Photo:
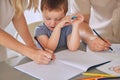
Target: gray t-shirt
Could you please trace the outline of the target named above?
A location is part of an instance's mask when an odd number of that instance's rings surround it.
[[[62,28],[60,37],[59,42],[57,48],[57,49],[62,48],[62,47],[67,48],[67,37],[70,33],[71,35],[72,30],[72,26],[70,25],[67,26],[63,28]],[[41,23],[40,25],[36,27],[35,31],[35,35],[36,37],[39,36],[44,35],[48,36],[49,39],[50,35],[51,37],[52,31],[48,29],[44,23]],[[42,47],[37,43],[37,47],[40,48]]]

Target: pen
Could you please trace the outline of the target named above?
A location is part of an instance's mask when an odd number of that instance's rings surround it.
[[[99,38],[101,38],[104,42],[108,42],[105,40],[93,29],[93,30]],[[110,47],[108,48],[112,51],[114,50]]]
[[[115,77],[115,76],[107,74],[94,73],[90,73],[84,72],[86,73],[82,73],[82,75],[89,76],[96,76],[109,77]]]

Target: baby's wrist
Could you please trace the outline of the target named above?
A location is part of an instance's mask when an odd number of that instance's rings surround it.
[[[79,24],[72,24],[73,28],[75,28],[79,29],[80,28]]]
[[[61,30],[61,27],[57,26],[56,25],[55,30]]]

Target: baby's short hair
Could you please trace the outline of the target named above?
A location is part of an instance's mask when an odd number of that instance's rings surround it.
[[[46,10],[52,11],[53,10],[62,10],[63,8],[65,15],[67,13],[68,9],[68,0],[41,0],[41,11]]]

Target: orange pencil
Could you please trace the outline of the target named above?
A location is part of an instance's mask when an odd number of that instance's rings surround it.
[[[92,77],[79,79],[77,80],[98,80],[100,78],[104,78],[102,76],[98,76],[96,77]]]

